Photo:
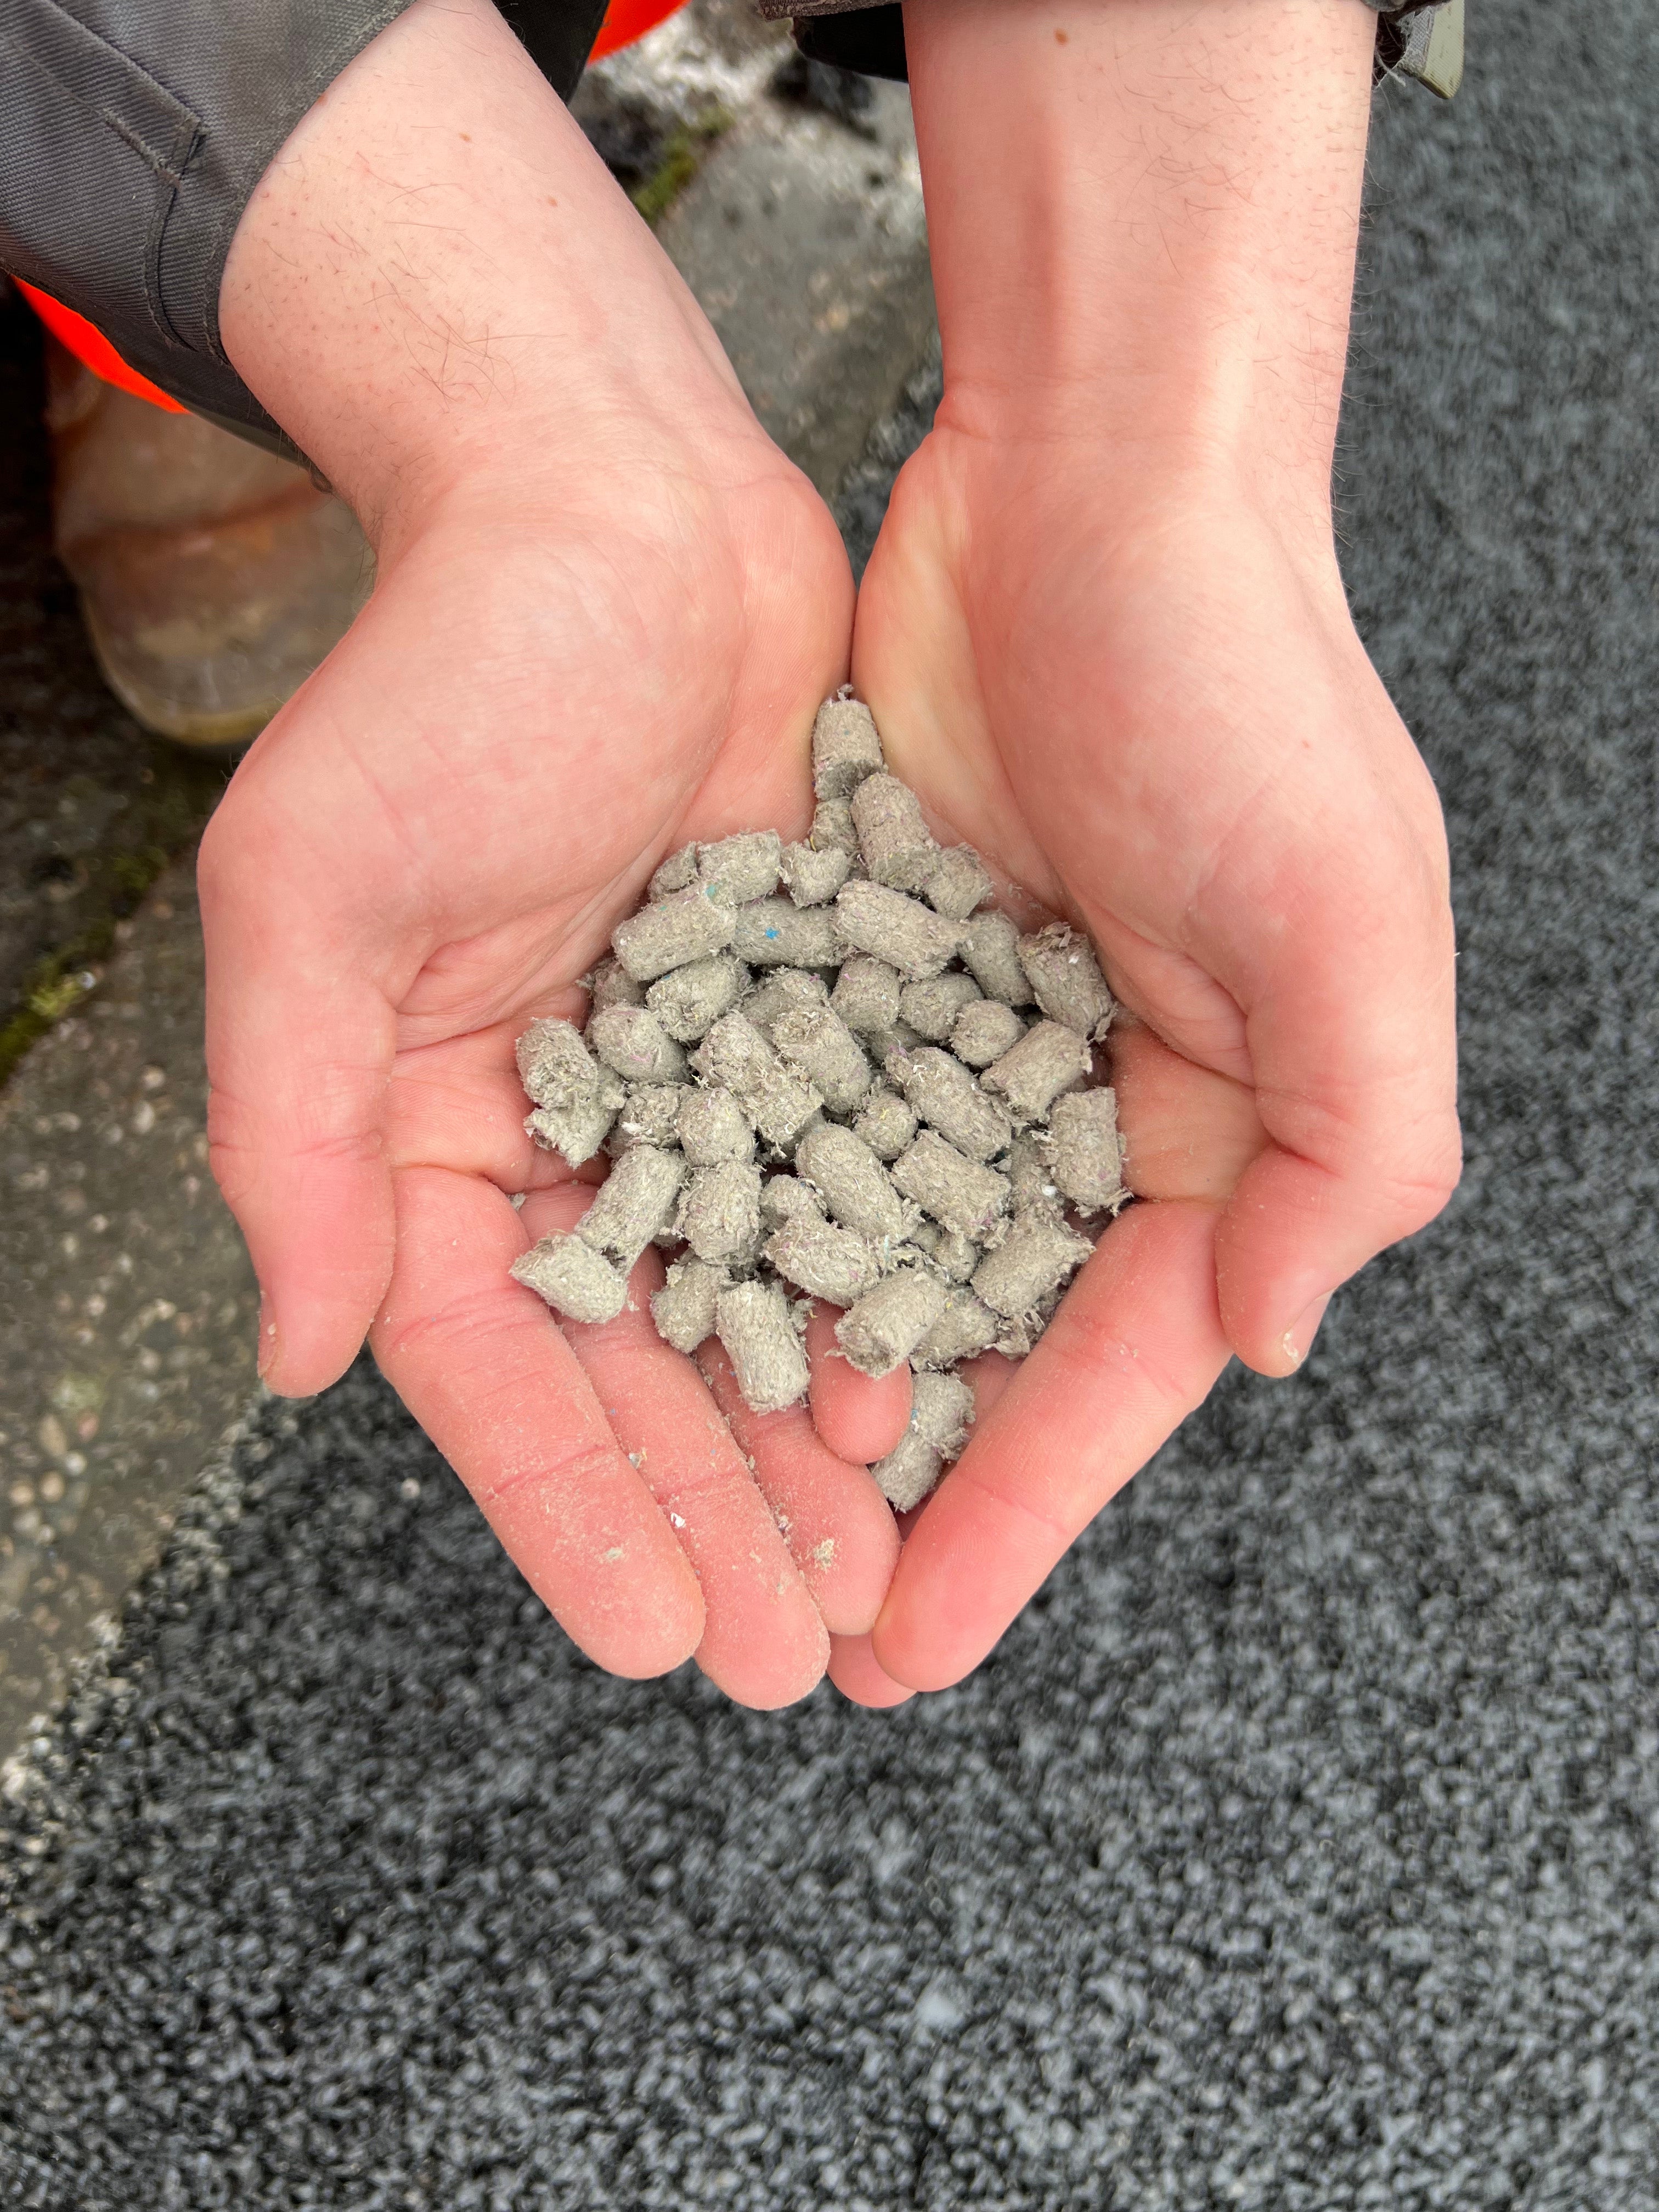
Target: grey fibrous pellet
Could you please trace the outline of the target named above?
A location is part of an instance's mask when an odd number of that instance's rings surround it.
[[[808,835],[808,843],[817,851],[837,850],[847,854],[849,863],[861,866],[857,833],[848,801],[843,798],[824,799],[817,804]]]
[[[707,895],[738,908],[768,896],[775,890],[779,878],[781,844],[776,831],[745,832],[698,848],[697,872]]]
[[[1017,1120],[1036,1122],[1047,1116],[1056,1097],[1085,1079],[1092,1064],[1089,1046],[1078,1031],[1045,1018],[1036,1023],[1015,1045],[982,1073],[979,1079],[985,1089],[1006,1097]]]
[[[894,1162],[913,1140],[919,1122],[915,1112],[901,1096],[884,1084],[874,1087],[853,1127],[854,1132],[883,1162]]]
[[[890,1175],[894,1187],[944,1226],[981,1244],[993,1237],[1010,1203],[1008,1181],[996,1170],[965,1156],[934,1130],[924,1130],[895,1164]]]
[[[646,1006],[655,1015],[670,1037],[684,1045],[698,1042],[721,1016],[733,1008],[750,986],[747,966],[728,953],[719,953],[677,969],[653,982],[644,994]]]
[[[973,1291],[995,1312],[1009,1320],[1019,1320],[1032,1313],[1048,1293],[1059,1287],[1091,1254],[1092,1246],[1061,1224],[1033,1213],[1018,1217],[1006,1239],[983,1260],[972,1278]]]
[[[1055,1221],[1063,1218],[1065,1203],[1053,1177],[1047,1132],[1034,1132],[1020,1136],[1011,1147],[1003,1165],[1009,1181],[1011,1209],[1016,1217],[1037,1212]]]
[[[1045,1015],[1092,1040],[1105,1036],[1115,1005],[1087,938],[1063,923],[1054,923],[1036,934],[1020,939],[1019,956],[1039,1007]]]
[[[803,1212],[823,1218],[823,1200],[815,1188],[797,1176],[781,1172],[770,1176],[762,1187],[761,1203],[763,1219],[769,1227],[775,1227]]]
[[[638,1006],[645,1001],[645,989],[614,957],[609,957],[597,965],[587,980],[590,1000],[590,1015],[614,1005]]]
[[[804,1007],[825,1005],[829,997],[829,988],[823,978],[811,970],[787,967],[768,970],[742,1004],[741,1012],[770,1042],[774,1023],[783,1014]]]
[[[534,1105],[555,1109],[572,1106],[599,1090],[602,1071],[574,1024],[562,1018],[545,1018],[533,1021],[516,1042],[515,1056],[521,1083]]]
[[[950,918],[965,920],[992,896],[994,887],[988,874],[974,848],[963,845],[938,851],[921,884],[923,894],[936,911]]]
[[[912,1352],[912,1364],[918,1369],[947,1369],[994,1347],[1006,1324],[969,1287],[953,1288],[938,1318]]]
[[[535,1109],[525,1121],[524,1127],[538,1146],[559,1152],[571,1168],[579,1167],[599,1152],[611,1133],[617,1114],[625,1099],[625,1088],[619,1079],[607,1075],[608,1089],[601,1089],[579,1104],[568,1108]]]
[[[828,1004],[800,1006],[778,1017],[771,1025],[772,1042],[782,1059],[819,1093],[827,1111],[835,1115],[853,1113],[867,1095],[873,1078],[871,1066],[854,1034]]]
[[[614,1257],[624,1272],[630,1268],[649,1243],[672,1224],[686,1165],[680,1152],[643,1144],[627,1150],[617,1161],[575,1232],[582,1242]]]
[[[835,965],[842,957],[842,946],[834,906],[800,908],[786,897],[765,897],[736,909],[732,942],[734,953],[754,967],[784,965],[807,969]]]
[[[748,1162],[754,1157],[755,1136],[745,1113],[732,1093],[721,1086],[688,1088],[678,1093],[676,1135],[689,1163],[695,1167],[712,1166],[724,1161]]]
[[[720,1292],[729,1286],[731,1281],[725,1270],[690,1255],[669,1265],[664,1287],[651,1297],[651,1311],[659,1335],[675,1349],[690,1356],[715,1332],[715,1304]]]
[[[981,1001],[982,994],[973,977],[954,971],[925,981],[907,983],[901,993],[899,1016],[921,1036],[934,1044],[941,1044],[950,1038],[957,1018],[966,1006]]]
[[[907,1512],[921,1504],[937,1485],[945,1462],[960,1455],[974,1419],[973,1394],[968,1384],[955,1376],[922,1371],[913,1378],[911,1417],[903,1437],[895,1449],[872,1468],[878,1483],[896,1510]]]
[[[693,842],[671,854],[659,865],[651,878],[647,890],[647,898],[654,902],[684,890],[697,882],[699,848]]]
[[[672,970],[722,951],[732,941],[735,923],[733,909],[708,897],[699,886],[653,903],[617,925],[611,939],[617,957],[635,980],[647,983]]]
[[[976,915],[962,925],[962,959],[988,998],[1017,1007],[1034,1003],[1034,992],[1019,956],[1020,933],[1006,915],[994,911]]]
[[[941,1314],[950,1293],[940,1278],[922,1267],[908,1267],[888,1275],[843,1314],[836,1328],[837,1342],[851,1364],[867,1375],[878,1379],[904,1362]]]
[[[770,1045],[741,1012],[727,1014],[713,1027],[693,1057],[693,1064],[707,1080],[722,1085],[738,1098],[756,1132],[764,1142],[780,1151],[787,1150],[819,1111],[822,1102],[816,1093],[786,1068]]]
[[[800,1141],[795,1158],[796,1170],[818,1190],[831,1216],[877,1243],[902,1240],[911,1218],[885,1169],[872,1151],[852,1131],[830,1121],[812,1128]]]
[[[1121,1174],[1122,1152],[1117,1126],[1115,1094],[1110,1087],[1103,1086],[1064,1096],[1054,1103],[1050,1125],[1052,1167],[1054,1183],[1085,1215],[1118,1206],[1124,1199]]]
[[[1018,1012],[997,1000],[978,996],[969,1004],[962,1006],[950,1034],[950,1046],[956,1056],[969,1066],[981,1071],[1012,1048],[1024,1032],[1025,1024]]]
[[[686,1085],[673,1084],[631,1085],[606,1142],[613,1154],[641,1142],[672,1147],[678,1142],[678,1121],[682,1101],[693,1094]]]
[[[939,1131],[956,1148],[976,1161],[988,1160],[1006,1148],[1013,1133],[1008,1111],[999,1100],[988,1096],[972,1073],[947,1053],[928,1045],[910,1051],[897,1048],[885,1054],[883,1069],[889,1081],[900,1090],[922,1121]]]
[[[897,1020],[904,983],[896,967],[866,954],[857,954],[844,961],[830,1001],[852,1030],[872,1036],[890,1030]]]
[[[625,1272],[620,1272],[578,1236],[557,1233],[542,1238],[513,1263],[510,1271],[515,1279],[538,1293],[550,1306],[573,1321],[596,1323],[614,1319],[626,1304],[628,1286]]]
[[[932,1256],[933,1264],[949,1282],[958,1285],[968,1283],[983,1255],[981,1245],[967,1235],[954,1230],[944,1230],[939,1235]]]
[[[784,1292],[775,1285],[750,1280],[719,1292],[715,1301],[715,1331],[732,1363],[741,1395],[752,1409],[762,1413],[781,1411],[804,1396],[810,1379],[806,1359],[796,1333]]]
[[[867,706],[852,700],[834,699],[821,707],[816,717],[812,737],[813,793],[818,799],[847,799],[868,776],[884,769],[884,755],[875,723]]]
[[[760,1170],[750,1163],[730,1159],[693,1170],[682,1198],[676,1228],[697,1257],[708,1262],[741,1267],[747,1266],[757,1254],[761,1241]]]
[[[805,1291],[842,1308],[850,1307],[880,1279],[882,1270],[879,1255],[864,1237],[810,1211],[802,1211],[788,1219],[766,1241],[764,1256],[781,1275]]]
[[[606,1008],[591,1018],[586,1035],[598,1059],[632,1084],[677,1084],[686,1076],[687,1064],[683,1048],[670,1037],[654,1013],[647,1008],[617,1006]]]
[[[849,876],[850,854],[833,848],[820,850],[805,842],[795,842],[782,848],[781,875],[792,900],[798,907],[815,907],[831,901]]]
[[[850,805],[864,862],[872,880],[906,891],[919,891],[937,860],[939,848],[926,826],[916,795],[890,774],[877,771],[864,780],[852,795]]]
[[[958,949],[965,925],[949,921],[902,892],[866,880],[846,884],[836,898],[833,910],[847,945],[890,963],[908,980],[921,981],[940,974]]]

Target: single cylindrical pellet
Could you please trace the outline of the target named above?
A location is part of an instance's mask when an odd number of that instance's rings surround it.
[[[1035,1213],[1018,1217],[1005,1242],[985,1257],[972,1279],[973,1289],[994,1311],[1011,1321],[1030,1316],[1046,1296],[1065,1281],[1090,1255],[1093,1247],[1063,1225]]]
[[[607,1075],[608,1088],[601,1087],[583,1102],[568,1108],[538,1108],[525,1120],[525,1130],[539,1147],[559,1152],[571,1168],[580,1167],[604,1146],[627,1094],[620,1079]]]
[[[965,1065],[981,1071],[1011,1049],[1024,1032],[1024,1021],[1012,1008],[995,999],[978,997],[970,1004],[962,1006],[950,1034],[950,1048]]]
[[[590,1015],[614,1005],[640,1005],[645,1001],[644,988],[614,957],[609,957],[596,966],[586,981],[590,995]]]
[[[697,873],[708,895],[736,908],[770,896],[777,889],[781,848],[777,832],[768,830],[739,834],[699,848]]]
[[[1046,1118],[1056,1097],[1086,1079],[1092,1063],[1088,1044],[1074,1029],[1046,1019],[1039,1021],[978,1079],[985,1089],[1006,1097],[1017,1119],[1030,1122]]]
[[[821,800],[816,808],[807,842],[817,851],[836,850],[846,854],[850,864],[861,869],[862,864],[859,851],[857,832],[848,799],[837,798]]]
[[[1105,1035],[1115,1006],[1087,937],[1063,924],[1054,923],[1036,934],[1020,939],[1019,957],[1042,1013],[1091,1040]]]
[[[787,967],[766,970],[742,1006],[741,1012],[770,1042],[774,1024],[784,1014],[804,1007],[818,1006],[827,1003],[830,990],[822,977],[811,970]]]
[[[822,1103],[817,1093],[788,1072],[765,1038],[741,1012],[732,1012],[714,1024],[693,1058],[693,1064],[707,1080],[722,1085],[737,1097],[762,1139],[779,1151],[789,1147],[820,1111]]]
[[[1064,1200],[1053,1176],[1048,1139],[1045,1131],[1036,1131],[1018,1138],[1010,1148],[1004,1167],[1009,1180],[1012,1211],[1017,1216],[1036,1212],[1056,1221],[1064,1218]]]
[[[596,1323],[611,1320],[622,1311],[627,1298],[627,1278],[579,1237],[560,1233],[544,1237],[513,1263],[510,1272],[515,1279],[538,1293],[550,1306],[573,1321]]]
[[[804,1211],[822,1218],[823,1211],[822,1198],[813,1187],[794,1174],[781,1173],[773,1175],[763,1186],[761,1199],[763,1219],[770,1227],[777,1227]]]
[[[851,1114],[869,1093],[873,1071],[858,1042],[842,1018],[827,1005],[800,1007],[777,1018],[772,1024],[772,1042],[783,1060],[819,1092],[826,1109],[832,1114]]]
[[[750,1163],[727,1160],[694,1170],[682,1198],[676,1228],[698,1257],[709,1263],[740,1267],[748,1265],[757,1253],[761,1241],[760,1170]]]
[[[781,1289],[757,1282],[740,1283],[720,1293],[715,1301],[715,1331],[732,1363],[740,1394],[752,1410],[763,1413],[780,1411],[798,1401],[806,1392],[810,1377],[806,1358],[793,1327],[787,1299]]]
[[[786,897],[766,897],[736,909],[732,945],[737,955],[756,967],[787,966],[807,969],[834,965],[841,959],[843,949],[833,907],[799,908]]]
[[[834,848],[820,850],[804,842],[784,847],[781,858],[781,877],[792,900],[798,907],[814,907],[829,902],[848,879],[850,867],[850,855]]]
[[[830,1000],[850,1029],[862,1035],[874,1035],[889,1030],[898,1019],[904,981],[895,968],[887,963],[861,953],[844,961]]]
[[[884,762],[877,728],[867,705],[854,701],[831,700],[820,708],[815,720],[812,740],[813,786],[817,799],[847,799],[867,776],[882,769]]]
[[[1004,1326],[1000,1318],[969,1287],[953,1288],[939,1316],[912,1352],[912,1364],[919,1369],[946,1369],[991,1348],[997,1341]]]
[[[1014,1007],[1033,1003],[1034,993],[1019,957],[1020,933],[1012,921],[1004,914],[994,911],[977,915],[963,925],[961,949],[963,963],[979,983],[986,996]]]
[[[763,1255],[780,1274],[810,1294],[846,1309],[880,1280],[882,1265],[875,1250],[862,1237],[811,1212],[800,1212],[787,1221],[766,1241]]]
[[[833,1123],[822,1123],[802,1138],[796,1154],[796,1170],[820,1192],[829,1212],[837,1219],[879,1244],[883,1240],[899,1241],[906,1232],[909,1216],[880,1161],[853,1132]]]
[[[710,1265],[692,1255],[673,1262],[667,1269],[665,1286],[651,1297],[651,1311],[659,1335],[678,1351],[689,1355],[715,1333],[715,1303],[720,1293],[729,1285],[730,1279],[723,1268]]]
[[[914,1139],[918,1124],[916,1112],[897,1093],[883,1085],[873,1089],[853,1126],[854,1131],[884,1163],[896,1160]]]
[[[695,1167],[712,1166],[724,1161],[750,1161],[755,1151],[755,1133],[734,1094],[721,1087],[688,1088],[678,1094],[676,1135],[689,1163]]]
[[[922,893],[936,911],[952,919],[965,920],[992,896],[994,885],[977,854],[969,846],[957,846],[939,852],[923,880]]]
[[[568,1107],[592,1098],[601,1086],[602,1072],[574,1025],[567,1020],[549,1018],[534,1020],[516,1042],[515,1054],[521,1083],[534,1105],[554,1109]]]
[[[960,1455],[975,1413],[971,1388],[957,1376],[921,1371],[913,1378],[911,1417],[904,1436],[893,1452],[875,1464],[872,1471],[890,1503],[899,1511],[914,1510],[936,1486],[945,1462]]]
[[[587,1043],[599,1060],[632,1084],[670,1084],[682,1082],[688,1071],[684,1054],[649,1008],[615,1006],[592,1016],[586,1032]]]
[[[733,1008],[750,986],[748,967],[729,953],[720,953],[675,969],[651,984],[645,994],[645,1002],[670,1036],[684,1045],[699,1041],[721,1016]]]
[[[650,982],[661,975],[722,951],[731,941],[735,925],[734,910],[705,896],[701,887],[681,892],[648,906],[618,924],[611,935],[613,951],[629,973],[641,982]]]
[[[661,862],[651,878],[647,897],[652,901],[662,899],[689,888],[698,880],[698,846],[694,842],[685,845],[669,855]]]
[[[609,1135],[608,1148],[616,1154],[641,1142],[671,1147],[678,1142],[678,1121],[681,1101],[692,1095],[686,1086],[673,1084],[630,1085],[624,1103]]]
[[[1055,1184],[1085,1215],[1116,1206],[1122,1200],[1122,1150],[1117,1126],[1115,1093],[1109,1087],[1103,1086],[1060,1097],[1054,1104],[1050,1122],[1052,1168]]]
[[[889,1081],[900,1090],[923,1121],[937,1129],[957,1149],[974,1160],[987,1161],[1006,1148],[1013,1133],[1008,1112],[1000,1101],[986,1095],[973,1073],[948,1054],[926,1045],[912,1052],[896,1048],[885,1056],[883,1067]]]
[[[619,1158],[575,1232],[586,1244],[614,1256],[624,1270],[631,1267],[648,1243],[672,1225],[686,1164],[680,1152],[643,1144],[629,1149]]]
[[[842,1316],[836,1326],[837,1342],[851,1364],[873,1378],[884,1376],[905,1361],[941,1314],[950,1293],[941,1279],[923,1267],[909,1267],[888,1275]]]
[[[949,1282],[960,1285],[969,1282],[983,1255],[979,1243],[957,1231],[945,1230],[940,1232],[932,1256],[933,1264]]]
[[[899,1017],[924,1038],[935,1044],[943,1044],[951,1036],[956,1020],[963,1008],[983,1000],[978,984],[971,976],[956,971],[924,981],[906,984],[901,994]]]
[[[859,835],[860,853],[871,879],[902,890],[918,891],[938,858],[938,845],[927,828],[915,794],[892,775],[878,771],[864,779],[851,797],[851,811]]]
[[[841,933],[849,945],[889,963],[909,981],[925,980],[940,973],[957,952],[965,925],[945,920],[921,902],[889,887],[869,881],[854,881],[842,887],[833,907]]]
[[[981,1243],[992,1236],[1009,1206],[1009,1188],[1006,1178],[993,1169],[968,1158],[933,1130],[924,1130],[891,1169],[892,1185],[946,1228]]]

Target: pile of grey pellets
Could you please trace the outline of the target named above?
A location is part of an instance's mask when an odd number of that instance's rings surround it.
[[[991,1349],[1018,1358],[1030,1350],[1103,1224],[1127,1201],[1115,1096],[1094,1065],[1115,1007],[1088,939],[1060,922],[1028,934],[990,904],[994,884],[972,848],[937,843],[910,789],[888,773],[871,711],[843,693],[818,711],[811,748],[816,811],[806,840],[786,845],[769,830],[684,848],[661,864],[643,906],[612,933],[612,955],[586,979],[592,1002],[585,1030],[561,1018],[534,1021],[516,1047],[533,1139],[577,1168],[605,1149],[612,1165],[577,1228],[540,1239],[511,1272],[567,1319],[612,1320],[628,1303],[629,1270],[652,1243],[672,1255],[650,1307],[659,1336],[684,1354],[718,1337],[750,1407],[775,1413],[801,1399],[810,1379],[802,1340],[811,1299],[839,1307],[839,1352],[871,1377],[912,1367],[912,1419],[903,1438],[873,1472],[898,1510],[918,1505],[965,1443],[974,1407],[960,1364]]]

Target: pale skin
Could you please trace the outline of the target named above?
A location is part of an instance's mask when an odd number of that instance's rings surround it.
[[[1457,1162],[1445,853],[1432,787],[1351,629],[1332,552],[1329,487],[1364,137],[1370,15],[1353,0],[910,0],[906,19],[947,374],[939,423],[905,471],[858,604],[828,513],[757,426],[705,321],[655,244],[484,0],[421,0],[341,76],[267,173],[236,236],[221,302],[225,344],[246,380],[357,509],[380,559],[371,605],[240,769],[203,851],[215,1160],[264,1290],[261,1360],[273,1389],[304,1394],[333,1381],[363,1341],[471,1490],[531,1584],[599,1664],[641,1676],[696,1658],[734,1698],[775,1706],[830,1674],[848,1697],[880,1705],[957,1679],[983,1656],[1080,1529],[1206,1393],[1231,1352],[1269,1375],[1299,1366],[1331,1290],[1444,1202]],[[642,1306],[657,1261],[641,1261],[633,1311],[604,1329],[560,1328],[506,1269],[531,1237],[580,1213],[586,1186],[525,1139],[510,1043],[532,1013],[579,1011],[575,985],[662,855],[686,839],[807,819],[806,742],[815,704],[848,675],[938,823],[1094,937],[1139,1021],[1115,1057],[1138,1191],[1024,1368],[983,1361],[974,1440],[902,1542],[866,1468],[903,1425],[908,1384],[869,1385],[827,1354],[830,1316],[814,1322],[812,1406],[764,1419],[742,1408],[715,1346],[690,1362],[659,1343]]]

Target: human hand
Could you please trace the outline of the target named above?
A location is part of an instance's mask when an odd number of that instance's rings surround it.
[[[1149,1028],[1124,1042],[1129,1183],[1158,1200],[1115,1223],[1041,1341],[911,1533],[874,1638],[837,1653],[836,1680],[873,1701],[954,1680],[981,1657],[1092,1515],[1206,1393],[1230,1351],[1269,1376],[1299,1366],[1332,1291],[1377,1250],[1433,1218],[1457,1177],[1451,927],[1443,833],[1432,784],[1353,632],[1333,550],[1328,478],[1344,356],[1374,19],[1350,0],[1248,0],[1220,11],[1167,0],[1092,0],[1055,15],[1020,0],[909,0],[906,21],[945,352],[946,393],[934,428],[902,472],[859,599],[853,676],[877,714],[896,772],[1022,890],[1090,930],[1115,991]]]
[[[368,1331],[382,1370],[475,1494],[519,1568],[585,1651],[615,1672],[651,1675],[691,1655],[736,1698],[764,1706],[801,1696],[823,1671],[829,1630],[868,1629],[897,1553],[892,1517],[863,1464],[896,1439],[908,1398],[820,1362],[813,1410],[760,1418],[734,1407],[721,1361],[699,1370],[658,1340],[644,1305],[660,1265],[647,1251],[617,1322],[563,1330],[507,1270],[533,1237],[580,1213],[592,1188],[527,1139],[512,1042],[533,1014],[578,1012],[575,986],[667,849],[761,823],[805,830],[812,711],[844,674],[852,591],[837,532],[815,495],[760,432],[694,302],[562,108],[483,0],[420,0],[340,78],[270,170],[237,236],[222,301],[226,343],[247,381],[358,509],[380,554],[375,593],[346,639],[250,751],[209,831],[202,854],[214,1168],[248,1239],[263,1291],[262,1372],[278,1391],[314,1392],[338,1376]]]

